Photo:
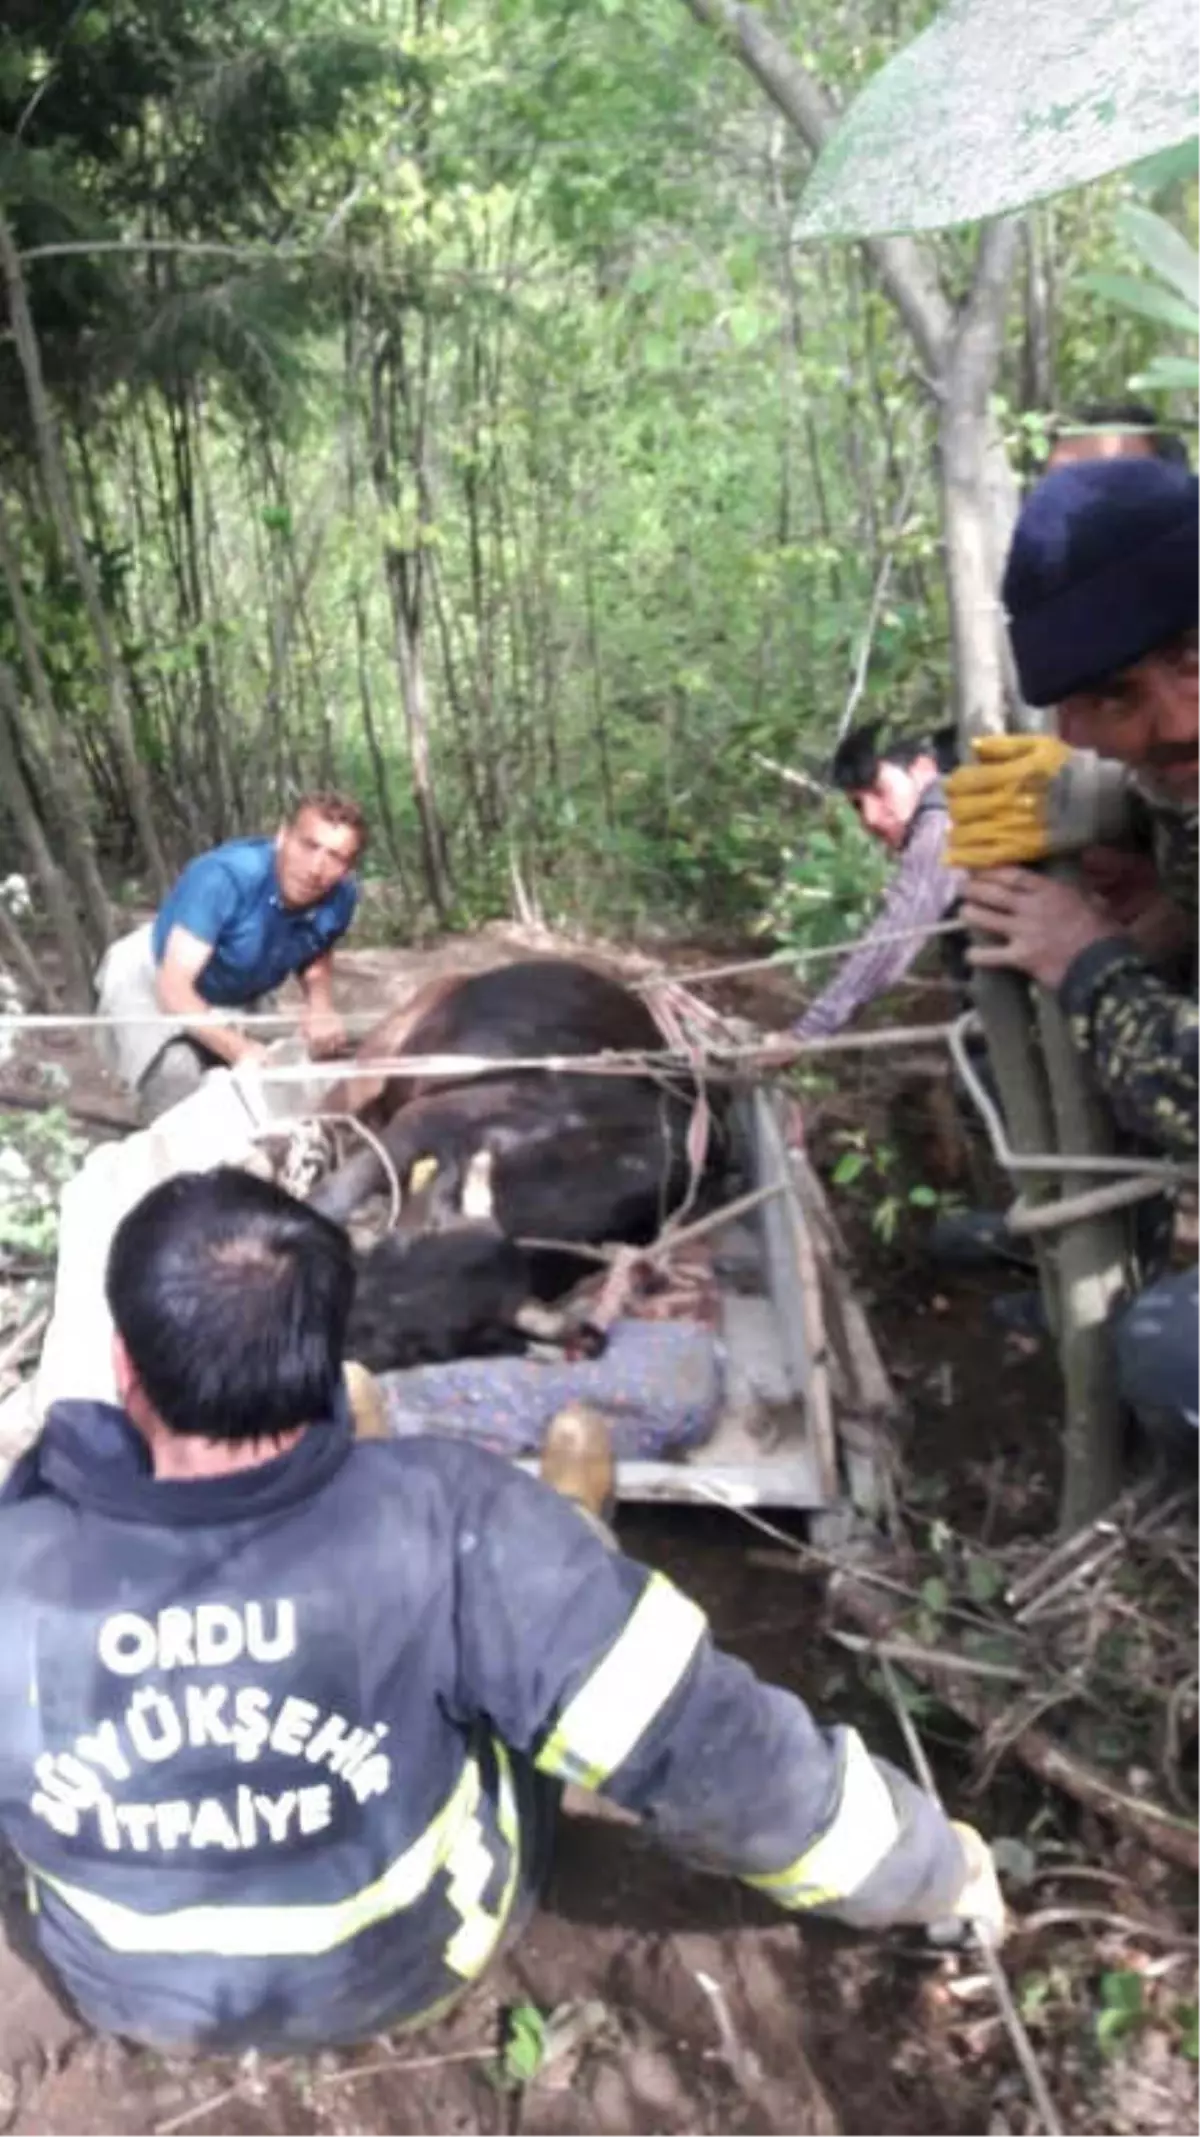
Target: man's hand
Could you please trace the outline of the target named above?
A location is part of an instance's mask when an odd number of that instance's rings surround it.
[[[1000,937],[997,942],[970,947],[970,962],[982,968],[1007,967],[1019,969],[1050,989],[1058,987],[1076,956],[1093,943],[1113,936],[1113,922],[1076,888],[1019,867],[1001,867],[972,876],[960,914],[966,927]]]
[[[236,1051],[232,1051],[228,1057],[234,1067],[247,1066],[257,1066],[266,1060],[269,1049],[267,1043],[255,1039],[244,1034],[231,1032],[228,1037],[236,1043]]]
[[[977,761],[950,774],[943,786],[952,824],[945,857],[949,866],[974,870],[1046,858],[1055,848],[1051,823],[1050,786],[1074,753],[1055,737],[1041,735],[983,736],[973,744]]]
[[[309,1053],[313,1059],[318,1060],[346,1053],[349,1049],[349,1043],[342,1019],[334,1009],[312,1001],[306,1001],[301,1012],[301,1032]]]
[[[298,976],[304,998],[301,1013],[301,1033],[311,1058],[319,1060],[350,1051],[344,1024],[334,1007],[332,989],[333,960],[331,952],[327,952],[306,967]]]

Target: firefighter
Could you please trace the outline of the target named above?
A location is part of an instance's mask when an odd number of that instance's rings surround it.
[[[592,1521],[612,1474],[578,1421],[545,1462],[563,1496],[482,1450],[446,1437],[355,1441],[344,1399],[341,1347],[354,1283],[350,1247],[342,1230],[269,1184],[228,1168],[160,1184],[122,1219],[106,1270],[120,1406],[57,1404],[0,1502],[0,1828],[26,1864],[43,1956],[90,2025],[162,2049],[306,2051],[358,2040],[441,2011],[479,1977],[535,1903],[562,1785],[574,1781],[642,1815],[678,1855],[740,1877],[795,1913],[823,1912],[866,1927],[970,1917],[998,1936],[1004,1916],[989,1850],[845,1728],[820,1728],[800,1701],[713,1647],[701,1610],[666,1579],[623,1556]]]
[[[1196,920],[1198,725],[1197,653],[1198,485],[1186,468],[1145,455],[1101,460],[1057,468],[1026,499],[1015,531],[1003,587],[1022,694],[1032,706],[1057,709],[1058,735],[990,737],[976,745],[978,760],[945,782],[952,827],[947,859],[970,872],[962,918],[992,939],[971,951],[975,964],[1015,968],[1057,992],[1074,1038],[1127,1135],[1160,1154],[1191,1161],[1197,1152]],[[1115,1328],[1118,1365],[1128,1405],[1152,1428],[1193,1431],[1197,1424],[1197,1281],[1194,1267],[1155,1281],[1125,1308]],[[1157,892],[1124,928],[1088,892],[1029,866],[1091,846],[1125,843],[1150,853]]]

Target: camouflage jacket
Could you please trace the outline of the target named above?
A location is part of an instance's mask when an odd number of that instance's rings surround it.
[[[1125,841],[1151,850],[1163,893],[1189,915],[1192,922],[1191,970],[1185,986],[1161,977],[1125,937],[1116,935],[1092,945],[1072,961],[1059,993],[1077,1046],[1087,1055],[1120,1123],[1132,1134],[1172,1156],[1190,1157],[1197,1152],[1198,1020],[1196,988],[1197,820],[1149,798],[1124,774]],[[1103,826],[1107,837],[1115,827],[1110,815]]]

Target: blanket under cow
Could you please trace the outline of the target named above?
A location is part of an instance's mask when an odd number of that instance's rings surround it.
[[[456,1435],[508,1457],[535,1453],[554,1414],[573,1401],[585,1401],[608,1417],[617,1460],[670,1458],[704,1443],[715,1428],[722,1407],[725,1374],[722,1345],[709,1329],[683,1321],[653,1322],[629,1319],[614,1323],[605,1353],[597,1359],[573,1361],[512,1357],[465,1360],[416,1367],[378,1376],[388,1427],[397,1436],[434,1432]]]

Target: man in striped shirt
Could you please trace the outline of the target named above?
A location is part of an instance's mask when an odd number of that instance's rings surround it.
[[[799,1039],[827,1037],[841,1030],[862,1008],[895,985],[911,967],[929,932],[948,916],[961,893],[964,877],[943,862],[949,820],[939,778],[953,762],[953,731],[880,742],[878,722],[852,729],[837,747],[831,771],[832,786],[846,796],[867,832],[898,857],[894,880],[871,928],[839,966],[832,980],[792,1029]]]

